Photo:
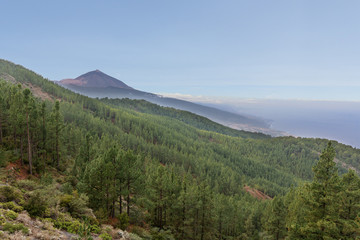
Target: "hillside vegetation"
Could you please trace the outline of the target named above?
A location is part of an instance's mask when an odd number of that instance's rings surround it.
[[[327,147],[327,140],[286,137],[272,138],[266,135],[234,130],[187,112],[162,107],[142,101],[127,100],[92,99],[69,91],[20,66],[1,59],[0,67],[0,106],[0,165],[4,168],[11,162],[19,161],[20,167],[28,169],[30,179],[20,185],[15,175],[3,169],[2,178],[13,186],[11,191],[24,193],[10,199],[5,196],[3,202],[13,202],[28,211],[32,217],[48,219],[55,227],[78,233],[82,230],[69,228],[69,218],[76,219],[81,224],[95,228],[101,223],[110,223],[122,229],[127,229],[143,239],[255,239],[271,235],[268,225],[274,215],[266,209],[278,208],[277,204],[292,206],[298,193],[314,194],[307,188],[292,188],[312,180],[314,175],[312,168],[319,158],[319,153],[326,147],[328,152],[336,151],[341,173],[347,172],[343,166],[359,167],[360,151],[333,141],[333,147]],[[250,186],[276,199],[269,201],[259,201],[243,190],[245,186]],[[285,211],[280,214],[291,216],[293,223],[302,217]],[[343,176],[340,181],[358,177],[351,172]],[[287,234],[285,223],[278,226],[283,237]],[[27,89],[30,85],[40,90],[31,92]],[[303,220],[298,226],[307,226],[308,220]],[[4,80],[13,79],[18,85]]]

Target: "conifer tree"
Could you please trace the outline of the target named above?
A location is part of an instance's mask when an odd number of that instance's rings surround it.
[[[286,234],[286,230],[285,223],[287,213],[283,201],[284,200],[280,197],[275,197],[272,201],[270,205],[268,207],[268,211],[266,211],[267,216],[268,218],[266,222],[264,223],[266,232],[268,233],[269,239],[279,240],[284,238]]]
[[[57,168],[59,169],[60,165],[60,145],[61,131],[64,126],[62,117],[60,113],[60,105],[59,101],[56,101],[52,112],[51,115],[53,136],[55,141],[54,144],[53,159]]]
[[[24,101],[26,116],[26,129],[27,135],[28,151],[28,155],[29,169],[31,176],[32,174],[32,159],[31,144],[30,127],[29,111],[30,111],[29,107],[30,95],[31,93],[29,89],[25,89],[23,92],[24,96]]]
[[[3,128],[5,116],[4,117],[5,113],[5,107],[4,100],[3,96],[0,96],[0,144],[4,143],[3,142]],[[0,89],[1,88],[4,86],[0,85]]]
[[[40,110],[41,120],[41,143],[42,159],[43,163],[42,163],[45,168],[46,164],[46,142],[47,138],[46,123],[46,105],[45,101],[44,101],[41,106],[41,112]]]
[[[256,238],[255,233],[256,235],[256,230],[254,225],[253,220],[254,217],[252,213],[249,214],[247,218],[244,225],[245,231],[242,235],[242,239],[247,240],[254,239]]]
[[[355,239],[360,234],[360,230],[358,224],[358,215],[360,211],[360,179],[358,175],[352,170],[342,176],[341,181],[342,187],[342,191],[340,197],[341,204],[340,213],[340,220],[342,225],[341,228],[341,235],[345,239]]]
[[[81,140],[82,143],[80,147],[79,153],[75,160],[75,161],[72,172],[77,179],[80,180],[82,179],[84,171],[85,171],[87,164],[89,164],[93,158],[92,139],[92,138],[89,133],[88,133],[82,141]]]
[[[316,240],[331,239],[340,239],[339,218],[339,192],[340,190],[339,179],[336,165],[334,161],[335,151],[330,142],[329,142],[327,147],[320,156],[319,162],[313,167],[314,177],[313,181],[309,186],[309,197],[307,200],[307,204],[309,209],[309,213],[306,217],[307,223],[302,230],[308,238]]]
[[[306,223],[305,218],[308,214],[309,210],[306,204],[304,199],[308,199],[308,187],[301,187],[294,189],[292,188],[288,193],[285,198],[285,205],[287,209],[286,223],[286,227],[288,230],[288,239],[303,239],[307,237],[302,231],[302,229]]]

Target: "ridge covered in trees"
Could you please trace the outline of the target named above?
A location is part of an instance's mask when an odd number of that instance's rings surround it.
[[[9,162],[20,158],[21,164],[28,166],[29,172],[35,179],[49,176],[56,179],[61,186],[58,196],[63,207],[75,218],[89,217],[86,207],[93,211],[98,222],[106,222],[110,219],[117,219],[118,225],[125,229],[130,222],[140,236],[156,239],[282,239],[286,236],[294,239],[312,235],[314,239],[335,239],[343,233],[350,239],[358,234],[354,229],[357,225],[358,203],[358,177],[353,171],[347,172],[341,163],[359,169],[360,150],[334,142],[330,147],[327,140],[286,137],[272,138],[266,135],[233,130],[187,112],[162,107],[142,101],[124,99],[120,100],[93,99],[73,93],[18,65],[0,59],[0,84],[0,165],[4,167]],[[245,185],[249,185],[275,198],[270,201],[261,201],[254,199],[242,189]],[[52,209],[56,209],[56,204],[43,201],[45,209],[38,211],[29,210],[35,216],[52,218],[55,223],[59,216],[45,215]],[[38,99],[26,86],[30,84],[51,96],[52,100]],[[336,151],[339,169],[342,176],[338,176],[334,159]],[[341,204],[327,204],[335,199],[341,199]],[[333,238],[318,235],[323,231]],[[16,80],[17,84],[6,82],[10,78]],[[319,213],[315,212],[324,204],[324,209]],[[319,161],[316,165],[319,153],[324,149]],[[27,199],[41,198],[35,194]],[[329,187],[324,193],[323,184]],[[332,175],[327,181],[326,173]],[[73,201],[82,203],[76,205]]]

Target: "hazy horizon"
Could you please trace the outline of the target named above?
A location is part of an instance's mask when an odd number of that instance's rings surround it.
[[[334,140],[360,149],[360,130],[359,126],[360,120],[360,101],[340,101],[318,100],[304,100],[294,99],[290,100],[278,99],[262,99],[226,98],[184,95],[178,94],[162,94],[163,96],[172,97],[195,102],[205,105],[214,107],[240,114],[246,114],[252,116],[260,117],[264,119],[272,121],[271,127],[276,130],[283,131],[291,135],[301,137],[324,138]]]
[[[332,0],[306,1],[242,1],[232,0],[221,2],[215,0],[183,1],[167,1],[163,0],[145,1],[94,1],[27,1],[16,0],[3,2],[0,18],[3,34],[0,40],[0,57],[24,66],[51,80],[74,78],[89,71],[97,69],[124,82],[133,88],[152,93],[178,93],[191,96],[212,96],[223,98],[265,99],[268,103],[259,100],[257,104],[239,105],[232,103],[218,106],[274,120],[274,127],[298,135],[309,135],[316,131],[319,136],[335,137],[354,146],[359,146],[360,139],[350,137],[355,133],[359,133],[357,105],[345,113],[343,109],[360,100],[360,58],[359,1],[338,1]],[[312,104],[295,104],[294,100],[325,100],[346,102],[337,108],[334,104],[323,104],[315,110],[311,110]],[[276,99],[293,102],[294,106],[272,105]],[[318,122],[319,112],[323,113],[323,121]],[[336,121],[347,126],[336,127]],[[341,136],[341,131],[349,132],[346,136]],[[321,130],[326,124],[328,129]],[[327,111],[321,109],[326,105]]]
[[[1,57],[29,68],[52,80],[60,80],[64,78],[73,78],[97,68],[135,88],[150,92],[178,92],[184,94],[212,96],[252,98],[277,98],[322,99],[360,101],[359,46],[360,34],[358,28],[360,17],[357,10],[360,6],[359,1],[286,1],[282,0],[270,1],[232,1],[220,2],[214,0],[206,1],[185,1],[177,2],[160,0],[148,1],[110,1],[105,4],[101,1],[71,1],[51,2],[42,0],[34,2],[16,0],[3,2],[0,17],[3,34],[0,40]]]

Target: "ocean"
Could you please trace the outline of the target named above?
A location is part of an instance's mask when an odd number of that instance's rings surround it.
[[[269,120],[271,123],[271,128],[282,131],[294,136],[318,138],[325,138],[337,141],[360,149],[360,102],[315,101],[295,100],[258,100],[240,99],[236,100],[232,99],[231,101],[227,100],[220,103],[212,104],[206,104],[219,108],[241,114],[256,116]]]

